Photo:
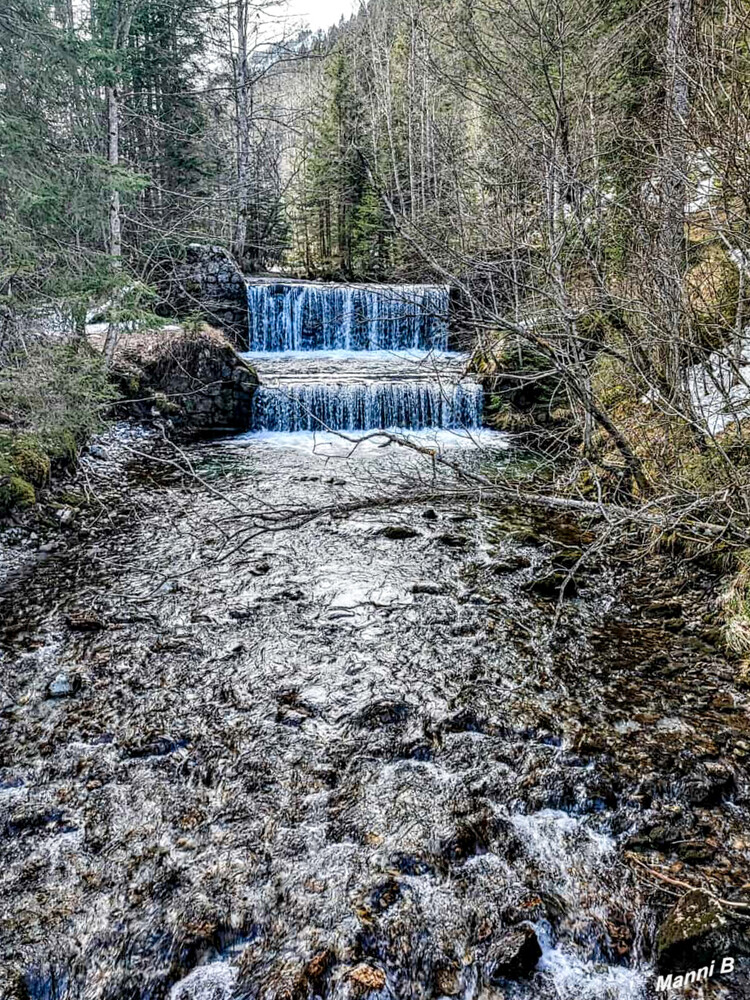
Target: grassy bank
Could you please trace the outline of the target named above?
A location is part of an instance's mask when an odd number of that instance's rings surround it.
[[[543,354],[500,334],[473,364],[484,380],[487,400],[486,419],[492,427],[518,435],[518,439],[554,458],[553,483],[539,488],[606,508],[632,512],[628,520],[645,552],[652,548],[667,548],[688,558],[702,560],[725,575],[725,583],[718,604],[724,621],[723,636],[724,651],[738,662],[737,680],[750,686],[750,453],[750,417],[747,404],[738,397],[746,375],[738,368],[728,387],[720,388],[709,355],[687,371],[682,396],[671,401],[635,379],[628,367],[603,351],[586,362],[594,405],[606,413],[628,443],[642,472],[642,481],[635,482],[611,434],[593,419],[586,420],[579,402],[570,392],[564,375]],[[708,387],[703,396],[692,387],[689,379]]]
[[[5,516],[15,509],[28,507],[36,502],[38,491],[48,485],[54,474],[74,466],[79,452],[92,435],[104,429],[106,411],[115,396],[115,390],[107,375],[102,358],[84,342],[69,344],[38,344],[14,355],[0,373],[0,516]]]

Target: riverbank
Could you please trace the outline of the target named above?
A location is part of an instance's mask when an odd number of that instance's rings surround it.
[[[576,525],[452,501],[421,456],[369,447],[343,459],[259,439],[188,447],[187,458],[209,488],[170,465],[144,458],[149,442],[131,443],[100,481],[121,482],[92,519],[66,546],[27,568],[22,590],[3,599],[4,726],[1,804],[6,842],[4,963],[8,996],[79,996],[160,996],[198,967],[174,995],[194,999],[208,976],[222,998],[241,982],[253,991],[334,996],[387,992],[551,998],[649,997],[655,982],[658,926],[685,890],[662,879],[704,887],[721,900],[742,900],[748,872],[746,780],[750,739],[746,714],[728,662],[716,647],[715,577],[655,557],[646,564],[622,562],[603,551],[577,577],[577,591],[560,602],[549,582],[552,569],[590,540]],[[255,534],[248,512],[299,504],[327,507],[330,513],[294,530]],[[420,487],[421,503],[337,517],[336,510],[405,479]],[[743,926],[730,919],[713,945],[739,955]],[[741,996],[744,971],[711,984],[716,996]],[[489,456],[463,448],[461,460],[474,469]],[[668,959],[670,972],[683,969],[679,949]]]

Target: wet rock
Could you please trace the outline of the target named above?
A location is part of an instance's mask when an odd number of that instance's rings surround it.
[[[704,891],[696,889],[688,892],[681,898],[668,914],[658,929],[656,939],[657,953],[660,965],[689,956],[697,963],[716,947],[711,938],[726,926],[727,919],[716,899]]]
[[[366,902],[366,908],[369,915],[386,912],[399,898],[401,893],[401,887],[399,883],[396,879],[390,878],[376,886],[368,895]]]
[[[295,728],[301,727],[306,720],[311,717],[311,713],[300,706],[296,708],[282,704],[277,711],[275,718],[277,723]]]
[[[461,994],[462,988],[460,973],[459,969],[452,967],[444,967],[436,970],[435,975],[435,994],[441,996],[457,996]]]
[[[443,727],[445,732],[465,732],[486,733],[489,728],[489,724],[486,718],[481,716],[473,710],[468,708],[460,710],[452,716],[445,720]]]
[[[329,947],[316,952],[307,964],[305,968],[305,976],[313,985],[317,985],[318,981],[324,976],[335,960],[335,954]]]
[[[491,945],[487,955],[491,966],[491,979],[495,982],[502,979],[513,979],[531,975],[543,953],[534,929],[531,924],[521,924],[509,930]]]
[[[275,597],[281,600],[287,600],[295,602],[303,600],[305,597],[305,592],[298,588],[293,588],[284,590],[278,592]]]
[[[655,601],[648,604],[647,610],[650,617],[668,619],[682,618],[683,614],[683,608],[681,602],[674,600],[666,600],[661,602]]]
[[[60,525],[64,527],[71,525],[76,515],[76,511],[70,507],[65,507],[57,511],[57,515]]]
[[[731,769],[720,763],[707,763],[702,770],[691,779],[685,783],[684,790],[687,800],[694,805],[715,806],[731,796],[735,790],[735,780]]]
[[[509,554],[494,561],[492,565],[492,572],[497,575],[512,572],[530,567],[533,563],[528,557],[520,553]]]
[[[363,963],[354,968],[349,972],[347,977],[353,988],[354,993],[361,996],[371,992],[382,990],[386,983],[386,977],[384,971],[371,965]]]
[[[66,621],[69,627],[74,630],[87,631],[95,631],[105,629],[105,624],[101,617],[94,611],[88,610],[79,610],[72,612],[66,616]]]
[[[469,858],[479,854],[484,854],[488,851],[490,844],[499,832],[499,823],[490,809],[481,809],[461,823],[449,837],[443,842],[441,852],[444,859],[450,864],[460,864]]]
[[[399,746],[397,757],[403,759],[407,759],[425,762],[432,761],[434,754],[433,746],[424,739],[418,738],[412,741],[406,740]]]
[[[718,852],[718,848],[705,841],[695,841],[677,844],[677,854],[681,861],[691,864],[705,864],[710,862]]]
[[[271,570],[270,564],[266,561],[258,561],[249,571],[252,576],[259,576],[267,574]]]
[[[378,535],[393,540],[401,540],[408,539],[420,536],[420,532],[408,525],[401,524],[399,525],[388,525],[378,531]]]
[[[557,599],[562,591],[566,597],[573,597],[577,592],[577,586],[575,580],[570,577],[567,570],[560,568],[553,568],[545,574],[534,578],[527,584],[526,589],[540,596]]]
[[[133,759],[141,759],[151,757],[167,756],[187,746],[187,739],[174,739],[167,737],[158,737],[154,739],[141,742],[132,743],[123,747],[123,753],[125,757]]]
[[[400,874],[410,876],[419,876],[433,874],[435,870],[435,865],[424,856],[416,854],[412,854],[404,852],[397,852],[390,857],[390,865]]]
[[[376,729],[383,726],[393,725],[405,722],[408,716],[409,709],[405,703],[384,701],[371,704],[358,713],[355,721],[360,725],[369,729]]]
[[[437,536],[437,539],[440,543],[448,547],[455,548],[462,548],[467,546],[469,542],[468,536],[447,532]]]
[[[254,618],[257,614],[257,610],[252,606],[239,606],[228,609],[227,615],[231,618],[240,621]]]
[[[555,552],[555,562],[567,569],[575,567],[582,559],[584,554],[582,549],[577,548],[565,548]]]
[[[662,672],[670,667],[670,657],[665,653],[657,652],[643,661],[639,668],[639,672],[643,674],[647,674],[651,673],[656,674]]]
[[[76,678],[71,679],[66,673],[62,672],[55,676],[47,685],[47,697],[53,699],[61,699],[71,697],[74,695],[77,687],[76,682]]]

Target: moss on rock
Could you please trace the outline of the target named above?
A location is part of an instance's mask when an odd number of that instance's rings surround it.
[[[720,930],[727,922],[720,905],[712,896],[701,890],[696,889],[686,893],[670,911],[658,930],[656,941],[658,956],[662,959],[686,951],[692,954],[698,954],[706,943],[705,939],[714,932]]]
[[[36,493],[32,484],[18,475],[11,474],[0,477],[0,514],[7,514],[14,508],[25,508],[33,505],[36,501]]]
[[[35,486],[42,486],[48,481],[51,469],[50,458],[46,453],[38,436],[31,433],[10,433],[0,434],[0,454],[12,468],[13,472]]]

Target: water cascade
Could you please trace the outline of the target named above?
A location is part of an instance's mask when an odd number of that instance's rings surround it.
[[[474,384],[467,386],[456,385],[447,393],[439,385],[424,383],[379,383],[351,386],[314,385],[292,387],[286,390],[260,389],[256,398],[254,415],[257,426],[265,430],[288,431],[330,429],[351,431],[381,428],[399,428],[413,430],[425,428],[446,428],[450,429],[473,428],[480,425],[483,400],[481,386]]]
[[[293,282],[250,285],[248,292],[249,353],[260,374],[261,388],[256,392],[251,419],[252,431],[353,431],[383,429],[474,429],[481,426],[483,406],[482,386],[464,374],[465,356],[447,351],[449,288],[437,285],[350,285]]]
[[[440,285],[353,285],[302,283],[280,283],[276,284],[251,284],[248,289],[249,327],[249,351],[334,350],[370,351],[375,350],[434,349],[447,350],[449,287]]]

